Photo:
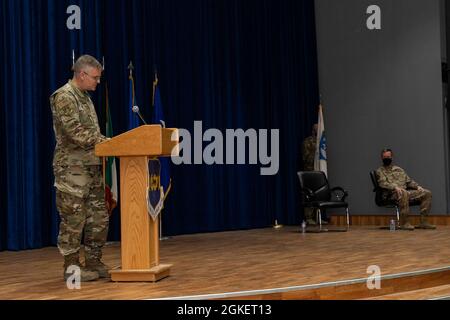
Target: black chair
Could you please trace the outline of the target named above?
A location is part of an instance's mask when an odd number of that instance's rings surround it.
[[[394,200],[387,199],[383,197],[383,192],[387,191],[387,190],[380,187],[378,183],[378,177],[376,171],[372,170],[374,171],[370,171],[370,176],[373,186],[374,187],[373,192],[375,192],[375,202],[377,206],[387,208],[395,208],[396,217],[397,221],[397,227],[401,226],[400,225],[400,215],[399,211],[398,202]],[[420,205],[420,202],[417,200],[416,200],[408,202],[410,206],[415,206]]]
[[[303,202],[304,206],[307,207],[317,209],[317,220],[320,230],[322,230],[322,224],[321,211],[330,208],[345,208],[346,210],[347,231],[349,229],[350,223],[350,219],[347,200],[346,199],[349,193],[340,187],[330,188],[326,175],[320,171],[300,171],[298,174]],[[344,231],[342,230],[332,230],[335,231]]]

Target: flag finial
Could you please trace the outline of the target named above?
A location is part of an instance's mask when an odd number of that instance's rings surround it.
[[[155,94],[156,88],[158,84],[158,74],[156,65],[154,65],[154,79],[153,84],[152,101],[152,106],[155,106]]]
[[[131,60],[128,66],[128,69],[130,73],[130,76],[132,76],[134,68],[132,61]]]

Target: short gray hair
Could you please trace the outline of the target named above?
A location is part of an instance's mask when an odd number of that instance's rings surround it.
[[[98,69],[103,70],[103,68],[99,61],[93,57],[89,55],[81,55],[77,60],[73,66],[72,69],[75,73],[77,73],[87,66],[89,66]]]

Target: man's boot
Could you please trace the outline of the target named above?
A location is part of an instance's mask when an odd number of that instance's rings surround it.
[[[414,231],[413,230],[415,229],[413,225],[411,225],[407,216],[403,216],[401,217],[400,230]]]
[[[67,269],[71,266],[75,266],[79,268],[80,268],[80,281],[83,282],[91,281],[95,280],[99,278],[99,274],[98,273],[94,271],[86,270],[85,268],[81,267],[79,260],[79,254],[77,253],[76,253],[64,256],[64,280],[66,280],[71,276],[74,274],[74,270],[69,270]]]
[[[314,226],[317,224],[314,218],[314,210],[311,208],[305,208],[305,217],[307,225]]]
[[[97,272],[100,278],[109,278],[111,277],[109,273],[110,268],[106,265],[98,258],[86,257],[86,268],[93,271]]]
[[[436,229],[436,226],[431,224],[427,221],[427,215],[423,214],[421,214],[420,221],[419,227],[418,225],[417,228],[424,229],[428,229],[432,230]]]

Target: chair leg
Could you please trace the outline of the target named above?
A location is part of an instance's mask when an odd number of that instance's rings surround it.
[[[319,225],[319,229],[322,230],[322,222],[321,215],[321,211],[322,210],[318,209],[317,210]]]
[[[400,217],[399,210],[398,206],[395,206],[396,211],[397,223],[397,227],[401,226],[400,225]]]
[[[349,211],[348,207],[346,207],[346,211],[347,223],[347,229],[349,229],[350,225]]]

